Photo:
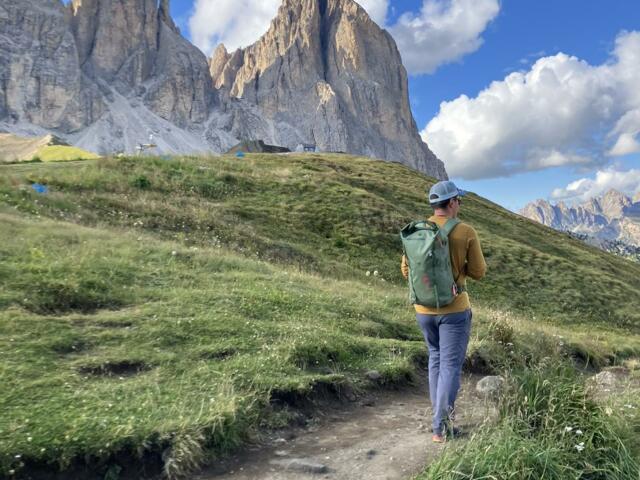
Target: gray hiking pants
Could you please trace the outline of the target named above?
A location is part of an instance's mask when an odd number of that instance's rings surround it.
[[[472,317],[471,309],[464,312],[440,315],[434,315],[416,314],[417,321],[423,333],[429,352],[429,391],[433,412],[433,433],[442,434],[444,422],[451,418],[460,386],[460,378],[470,334]]]

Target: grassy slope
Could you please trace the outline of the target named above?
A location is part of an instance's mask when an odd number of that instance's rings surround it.
[[[196,459],[203,444],[220,450],[238,443],[263,416],[272,391],[308,390],[315,381],[363,385],[362,372],[378,368],[389,382],[409,377],[415,360],[424,361],[424,351],[398,271],[398,226],[424,214],[423,192],[430,181],[401,166],[348,157],[250,155],[244,158],[161,160],[146,159],[104,160],[66,168],[38,165],[0,177],[1,224],[0,237],[0,381],[9,387],[0,392],[0,402],[5,408],[0,425],[0,457],[4,470],[17,467],[21,459],[67,462],[83,453],[106,458],[114,451],[173,447],[173,458]],[[640,343],[627,332],[638,332],[637,296],[640,268],[634,264],[602,253],[507,212],[474,195],[464,204],[465,218],[479,230],[491,269],[487,280],[471,285],[477,304],[477,322],[471,349],[498,361],[514,356],[520,361],[556,349],[603,357],[640,353]],[[31,180],[47,181],[53,193],[42,197],[23,187]],[[380,271],[384,279],[363,276],[366,269]],[[515,355],[498,341],[513,339]],[[519,333],[497,328],[506,319]],[[554,291],[568,292],[563,302],[555,302]],[[553,343],[553,334],[566,336],[565,345]],[[505,310],[519,311],[517,320]],[[534,316],[551,320],[542,324]]]
[[[399,226],[428,214],[424,193],[431,180],[402,166],[345,156],[308,156],[248,155],[243,161],[230,157],[208,159],[103,161],[95,165],[51,172],[37,170],[29,178],[48,182],[57,193],[42,200],[38,209],[45,215],[56,217],[62,215],[88,225],[105,224],[127,228],[137,228],[165,238],[173,238],[197,245],[221,243],[241,253],[300,266],[304,269],[342,278],[360,278],[368,270],[377,270],[393,284],[402,284],[398,266],[401,249],[398,238]],[[489,264],[489,274],[483,282],[471,285],[472,295],[485,303],[558,321],[583,321],[627,327],[636,331],[640,326],[640,314],[637,305],[640,282],[639,267],[511,213],[484,199],[472,195],[464,204],[462,218],[478,229]],[[23,202],[9,186],[12,202]]]
[[[53,145],[49,145],[39,149],[34,156],[44,162],[59,161],[84,160],[96,159],[100,157],[96,154],[73,146]]]
[[[64,144],[60,145],[61,140],[49,135],[38,137],[22,137],[10,134],[6,134],[0,133],[0,166],[4,163],[27,162],[31,161],[35,159],[45,162],[54,161],[64,161],[84,159],[95,159],[100,157],[91,152],[72,146]]]
[[[86,452],[97,455],[147,443],[154,450],[171,443],[174,435],[218,435],[232,445],[247,429],[273,389],[285,391],[307,390],[315,380],[339,383],[366,368],[378,368],[389,381],[410,373],[412,357],[423,355],[420,341],[403,312],[401,294],[389,295],[380,281],[363,290],[361,284],[344,281],[338,283],[242,258],[221,249],[189,250],[175,244],[129,234],[88,229],[59,222],[25,220],[14,215],[2,214],[2,267],[0,274],[3,285],[0,316],[0,347],[3,415],[0,424],[0,454],[5,465],[18,453],[26,459],[42,458],[67,460]],[[110,307],[96,314],[90,313],[94,307]],[[57,310],[59,315],[45,314]]]

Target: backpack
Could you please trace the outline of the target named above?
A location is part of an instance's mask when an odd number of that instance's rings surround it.
[[[452,272],[448,237],[451,231],[461,222],[457,219],[449,219],[441,229],[435,222],[425,221],[419,221],[410,223],[401,230],[400,235],[409,268],[409,286],[411,303],[433,308],[439,308],[451,304],[457,296],[462,291],[457,285]]]

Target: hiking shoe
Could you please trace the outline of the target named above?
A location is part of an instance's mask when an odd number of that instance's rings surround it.
[[[445,435],[447,439],[452,439],[460,437],[463,435],[463,431],[459,428],[455,427],[450,427],[446,430]]]
[[[433,434],[432,437],[432,442],[435,443],[443,443],[446,441],[445,437],[441,434]]]

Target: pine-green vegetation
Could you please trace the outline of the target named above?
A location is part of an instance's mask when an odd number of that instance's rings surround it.
[[[88,460],[94,469],[116,478],[124,457],[161,462],[166,473],[174,477],[240,445],[262,428],[287,422],[290,403],[306,396],[371,388],[363,373],[376,368],[388,384],[410,381],[427,356],[399,270],[399,227],[428,213],[424,192],[433,181],[400,165],[341,155],[255,155],[244,157],[102,159],[82,164],[32,164],[0,169],[0,380],[5,388],[0,391],[0,473],[17,475],[53,464],[62,469],[77,469]],[[485,280],[470,284],[475,324],[469,355],[469,368],[497,371],[531,369],[545,358],[571,361],[593,369],[640,355],[640,265],[605,253],[515,215],[473,194],[464,199],[462,218],[478,229],[490,270]],[[522,435],[522,442],[532,442],[563,469],[578,451],[543,450],[556,431],[543,426],[526,433],[523,426],[529,414],[505,404],[500,433]],[[627,441],[624,432],[635,427],[628,421],[615,431],[602,429],[602,446]],[[580,379],[563,377],[557,388],[570,388],[576,397],[569,410],[581,401]],[[622,453],[617,457],[603,455],[594,469],[609,461],[621,468],[638,468]],[[49,193],[41,196],[28,187],[33,181],[48,185]],[[588,404],[594,423],[602,419],[599,407]],[[543,401],[555,392],[547,389],[537,392]],[[515,372],[512,385],[527,384]],[[525,457],[512,465],[529,468]],[[491,478],[471,475],[433,478]],[[466,459],[475,456],[470,440]]]

